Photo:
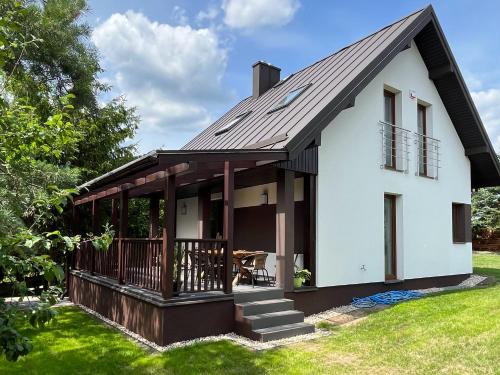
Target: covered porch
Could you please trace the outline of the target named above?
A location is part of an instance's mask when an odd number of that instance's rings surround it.
[[[99,233],[105,220],[110,222],[115,230],[115,237],[109,250],[105,252],[95,250],[90,242],[82,242],[70,263],[71,273],[105,279],[119,285],[142,289],[165,300],[180,300],[230,294],[249,287],[239,284],[242,274],[248,284],[259,270],[253,270],[257,258],[264,261],[265,270],[260,270],[256,285],[277,286],[287,292],[293,291],[293,274],[295,265],[311,270],[313,277],[307,284],[315,286],[315,229],[317,150],[312,146],[291,161],[287,152],[274,150],[194,151],[156,151],[92,181],[83,186],[81,195],[74,200],[73,213],[73,233]],[[140,199],[148,212],[148,233],[144,236],[130,236],[130,220],[129,202]],[[249,267],[252,278],[246,269],[241,269],[245,264]]]

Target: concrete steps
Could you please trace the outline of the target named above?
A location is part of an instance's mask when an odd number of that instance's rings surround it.
[[[235,329],[236,333],[257,341],[266,342],[314,332],[314,326],[310,324],[304,323],[304,313],[294,309],[294,304],[293,300],[284,298],[284,293],[282,289],[276,288],[259,288],[257,289],[235,293]]]

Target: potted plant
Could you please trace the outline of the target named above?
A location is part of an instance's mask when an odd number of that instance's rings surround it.
[[[301,288],[303,284],[306,280],[310,280],[311,276],[311,272],[309,270],[296,268],[296,270],[294,274],[294,288]]]

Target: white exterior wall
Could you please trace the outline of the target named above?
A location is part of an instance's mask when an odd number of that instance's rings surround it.
[[[385,281],[384,258],[384,193],[400,194],[397,206],[397,270],[399,279],[407,279],[468,273],[472,272],[472,244],[452,244],[452,202],[470,203],[470,164],[463,147],[433,83],[428,77],[427,69],[416,47],[413,43],[411,48],[398,54],[356,98],[355,106],[342,112],[322,131],[319,158],[317,225],[317,286],[328,286]],[[439,179],[435,180],[415,175],[417,154],[412,140],[411,146],[409,174],[381,169],[381,136],[378,123],[384,117],[383,96],[384,84],[401,91],[395,106],[400,106],[398,126],[417,132],[417,100],[410,98],[409,91],[414,90],[418,99],[432,105],[428,115],[433,129],[431,135],[441,141]]]

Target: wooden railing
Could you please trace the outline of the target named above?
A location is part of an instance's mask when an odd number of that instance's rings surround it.
[[[77,269],[89,271],[92,271],[93,247],[91,241],[84,241],[79,244],[79,248],[75,250],[73,261],[74,263],[74,268]]]
[[[116,279],[118,276],[118,240],[114,239],[110,247],[107,251],[97,251],[93,248],[94,254],[94,264],[93,270],[95,273],[103,275],[112,278]]]
[[[227,254],[225,254],[226,242],[222,240],[202,239],[176,239],[174,252],[175,262],[173,276],[174,274],[174,291],[194,292],[220,290],[224,289],[225,281],[225,267]]]
[[[161,266],[162,248],[163,244],[162,239],[121,238],[113,240],[112,244],[107,251],[98,251],[94,249],[90,241],[81,242],[79,249],[74,253],[74,268],[98,274],[144,288],[161,292],[161,280],[167,272]],[[174,294],[206,291],[223,290],[227,281],[231,284],[232,280],[226,280],[226,265],[233,262],[227,260],[226,241],[209,239],[174,239],[174,256],[172,273]],[[120,242],[122,247],[120,253],[119,249]]]
[[[122,240],[123,252],[122,250],[123,262],[123,277],[125,283],[132,284],[144,288],[160,291],[162,273],[161,266],[162,239],[139,239],[127,238]]]

